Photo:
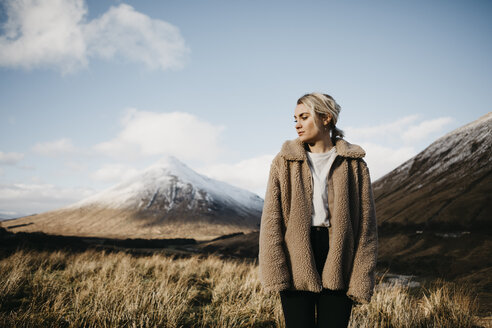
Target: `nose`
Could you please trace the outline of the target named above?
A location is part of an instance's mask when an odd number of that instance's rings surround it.
[[[299,121],[295,124],[295,128],[297,129],[300,129],[302,126],[300,122]]]

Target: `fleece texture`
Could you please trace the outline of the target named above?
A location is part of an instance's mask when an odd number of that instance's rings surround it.
[[[277,292],[283,290],[301,290],[319,292],[324,288],[334,290],[346,290],[347,295],[358,305],[370,302],[374,288],[378,241],[376,215],[370,176],[367,164],[363,159],[365,152],[359,145],[351,144],[342,138],[337,138],[335,144],[338,153],[327,177],[328,202],[331,226],[328,230],[329,236],[329,249],[321,277],[317,271],[310,239],[310,233],[312,221],[312,200],[313,190],[311,173],[307,162],[306,145],[299,138],[285,142],[280,151],[272,161],[261,221],[259,244],[259,277],[265,291]]]

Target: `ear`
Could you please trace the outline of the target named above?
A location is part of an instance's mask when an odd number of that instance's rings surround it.
[[[325,114],[322,119],[323,125],[328,126],[330,124],[331,120],[331,116],[329,114]]]

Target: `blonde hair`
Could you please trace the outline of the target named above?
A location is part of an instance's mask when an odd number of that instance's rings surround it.
[[[324,116],[332,117],[329,124],[331,135],[332,142],[335,143],[336,137],[343,138],[344,136],[344,132],[336,127],[336,122],[337,124],[339,114],[341,110],[341,106],[334,100],[334,98],[327,94],[317,93],[316,92],[303,95],[302,97],[297,100],[297,105],[304,104],[311,113],[316,123],[319,124],[319,120]]]

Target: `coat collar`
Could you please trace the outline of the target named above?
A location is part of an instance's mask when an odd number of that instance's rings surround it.
[[[307,159],[306,152],[305,144],[298,137],[297,139],[285,141],[281,148],[280,155],[287,160],[297,160],[302,161]],[[344,157],[355,158],[363,158],[366,154],[364,150],[358,145],[352,144],[341,138],[337,138],[335,143],[337,155]]]

